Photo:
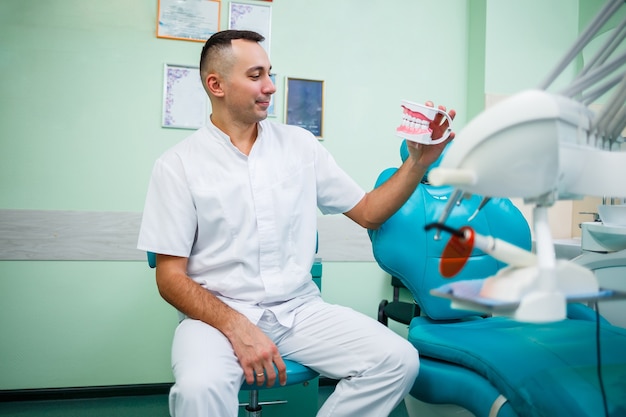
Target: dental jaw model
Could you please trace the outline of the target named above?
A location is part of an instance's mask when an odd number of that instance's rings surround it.
[[[402,120],[401,124],[396,130],[396,135],[404,139],[418,143],[429,145],[435,145],[441,143],[447,139],[452,131],[449,127],[444,134],[440,138],[434,139],[431,138],[432,132],[430,125],[435,119],[437,114],[441,114],[444,119],[448,121],[448,126],[451,126],[452,120],[448,113],[442,110],[404,100],[401,102],[402,114]]]
[[[506,313],[521,321],[542,322],[565,319],[567,300],[599,299],[601,293],[595,276],[590,270],[568,261],[556,260],[553,242],[548,222],[548,210],[558,199],[574,199],[586,196],[626,196],[626,152],[620,151],[621,133],[626,125],[626,69],[626,53],[609,60],[616,40],[620,43],[626,28],[616,28],[613,37],[566,88],[556,94],[546,91],[549,86],[624,2],[613,0],[606,5],[553,72],[538,89],[521,92],[485,111],[473,120],[459,133],[438,167],[428,174],[432,185],[454,185],[457,190],[446,209],[448,213],[465,192],[495,197],[520,198],[534,205],[533,228],[536,241],[536,263],[532,265],[516,265],[512,262],[495,276],[485,279],[478,298],[514,303],[515,309]],[[594,114],[587,106],[610,90],[615,91],[598,114]],[[442,216],[439,223],[445,223],[446,216]],[[455,304],[463,305],[462,299]]]

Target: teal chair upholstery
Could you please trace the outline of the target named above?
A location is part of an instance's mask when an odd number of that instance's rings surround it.
[[[286,366],[286,373],[287,377],[286,386],[307,383],[320,375],[311,369],[297,362],[287,359],[283,359]],[[249,392],[249,402],[245,407],[247,417],[262,417],[262,404],[259,400],[259,390],[263,390],[282,387],[277,383],[272,387],[260,386],[254,384],[249,384],[244,381],[240,389]],[[320,259],[316,258],[311,271],[314,282],[321,288],[322,264]],[[156,268],[156,254],[148,251],[147,256],[148,263],[151,268]]]
[[[585,305],[573,304],[568,307],[568,320],[542,324],[521,323],[508,318],[484,316],[472,311],[458,310],[451,307],[450,301],[431,294],[431,290],[458,280],[482,279],[494,274],[505,265],[474,248],[462,272],[450,279],[443,278],[439,271],[440,256],[450,236],[443,232],[441,241],[434,238],[435,230],[425,231],[424,226],[438,220],[452,191],[449,187],[434,187],[425,183],[420,185],[403,207],[377,230],[369,232],[375,259],[382,269],[402,282],[409,290],[421,310],[421,316],[411,319],[407,338],[419,350],[421,362],[420,372],[410,394],[423,402],[434,404],[456,404],[472,412],[476,417],[513,416],[525,417],[542,416],[592,417],[604,415],[605,407],[609,416],[626,416],[626,329],[612,326]],[[526,249],[532,247],[529,228],[521,213],[508,199],[491,199],[468,224],[468,220],[483,199],[472,195],[457,206],[446,224],[455,228],[468,225],[481,234],[494,236]],[[395,169],[386,169],[377,179],[377,187],[392,175]],[[601,365],[599,370],[596,352],[596,331],[599,337]],[[598,370],[602,375],[602,384],[598,376]],[[401,156],[407,157],[405,147]]]

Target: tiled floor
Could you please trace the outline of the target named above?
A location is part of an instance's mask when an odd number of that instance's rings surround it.
[[[168,417],[167,395],[142,395],[142,396],[63,400],[41,401],[7,402],[0,402],[0,416],[5,417]],[[321,385],[319,389],[318,405],[322,404],[334,389],[334,385]],[[403,401],[392,413],[389,417],[409,417]]]
[[[169,417],[166,395],[144,395],[146,396],[128,397],[98,398],[91,399],[14,402],[0,403],[0,416],[5,417]]]
[[[320,406],[332,392],[335,386],[326,386],[322,385],[319,387],[318,406]],[[402,401],[393,411],[388,417],[409,417],[406,406]]]

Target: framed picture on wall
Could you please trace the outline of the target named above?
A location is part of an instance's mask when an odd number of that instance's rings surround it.
[[[319,139],[323,139],[324,99],[324,81],[295,78],[286,77],[285,86],[285,121],[287,124],[299,126],[308,130],[312,133]]]
[[[162,122],[162,127],[168,128],[191,129],[198,129],[205,125],[209,116],[210,103],[199,76],[199,67],[165,64],[164,69],[163,99]]]
[[[247,30],[254,31],[264,36],[265,40],[261,44],[269,55],[270,51],[271,25],[271,6],[269,5],[242,3],[230,1],[229,22],[228,29]]]
[[[168,0],[158,0],[157,25],[157,37],[201,42],[205,42],[210,36],[219,31],[221,3],[219,0],[196,0],[190,1]]]

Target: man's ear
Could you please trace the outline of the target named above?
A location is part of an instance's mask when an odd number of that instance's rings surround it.
[[[207,75],[205,79],[204,78],[205,87],[209,93],[217,97],[221,97],[224,93],[222,88],[221,79],[217,74],[212,73]]]

